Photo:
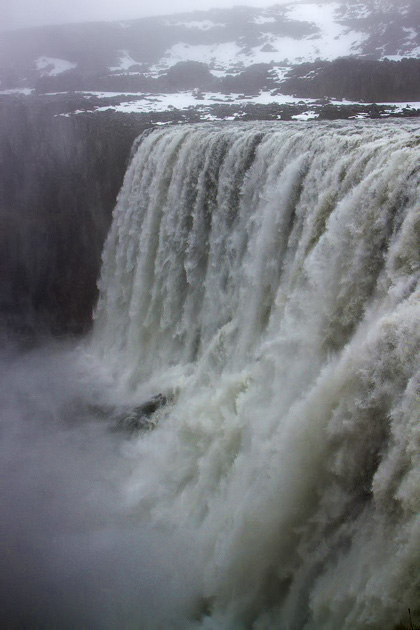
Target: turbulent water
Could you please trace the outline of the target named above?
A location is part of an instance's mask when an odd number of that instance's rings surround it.
[[[413,619],[420,610],[420,131],[418,124],[365,123],[201,125],[154,131],[143,137],[127,172],[104,253],[94,333],[87,346],[67,354],[65,376],[73,365],[68,381],[84,382],[83,408],[90,419],[70,429],[86,445],[83,458],[77,446],[76,467],[93,452],[101,500],[75,520],[77,557],[70,595],[56,587],[67,604],[51,618],[63,621],[71,608],[73,623],[82,624],[89,614],[91,628],[192,628],[234,630],[393,630],[412,608]],[[107,432],[91,408],[139,404],[161,393],[167,400],[148,421],[149,430],[126,438]],[[68,539],[61,534],[68,520],[60,518],[60,568],[68,565]],[[67,502],[60,489],[53,505],[56,513]],[[90,584],[82,599],[74,578]],[[59,406],[66,409],[76,395],[66,393]],[[49,561],[47,584],[55,583],[53,575]],[[84,560],[84,550],[93,548],[91,561]],[[78,485],[72,498],[80,508]]]

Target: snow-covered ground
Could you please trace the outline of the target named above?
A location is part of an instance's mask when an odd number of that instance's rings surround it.
[[[87,97],[95,97],[102,100],[121,98],[121,103],[99,106],[92,105],[91,111],[97,112],[110,111],[125,113],[143,113],[150,114],[167,112],[173,110],[183,111],[194,108],[199,112],[205,112],[206,108],[221,104],[242,106],[246,104],[255,105],[298,105],[306,104],[311,108],[292,117],[297,120],[308,120],[319,117],[315,106],[320,102],[316,99],[295,97],[291,95],[279,94],[275,91],[262,91],[256,95],[234,95],[215,92],[200,92],[198,97],[198,90],[189,90],[170,94],[130,93],[96,91],[79,91],[78,94]],[[420,109],[420,102],[404,102],[399,103],[391,102],[378,102],[377,105],[389,107],[395,113],[400,113],[405,109]],[[333,105],[342,106],[361,106],[368,107],[368,104],[344,99],[338,100],[331,99],[329,102]],[[24,89],[0,91],[0,95],[20,94],[28,96],[33,94],[34,90]],[[45,94],[46,97],[51,96],[65,95],[65,92]],[[72,113],[81,113],[88,110],[84,109]],[[365,117],[361,113],[358,117]]]
[[[113,104],[99,106],[95,105],[69,113],[75,113],[113,111],[123,113],[137,113],[148,114],[169,112],[174,110],[181,111],[195,109],[202,119],[219,119],[213,114],[208,114],[206,110],[216,105],[242,106],[247,104],[252,105],[308,105],[308,110],[292,116],[293,119],[303,121],[315,119],[319,114],[319,99],[293,97],[292,95],[278,94],[277,90],[271,91],[263,91],[255,95],[234,95],[215,92],[199,92],[195,89],[176,93],[166,94],[108,92],[102,91],[79,91],[78,94],[87,98],[94,97],[102,100],[120,98],[121,102],[117,105]],[[420,101],[408,102],[399,103],[391,102],[377,102],[378,106],[389,107],[389,113],[400,113],[406,109],[420,109]],[[328,103],[338,106],[360,106],[369,107],[367,103],[342,99],[338,100],[331,99]],[[29,89],[1,90],[0,95],[30,95],[35,92]],[[53,97],[67,94],[64,92],[57,92],[44,95]],[[354,117],[363,119],[367,114],[360,113]],[[233,112],[232,118],[240,116],[240,112]],[[86,106],[90,102],[86,100]],[[229,119],[224,116],[225,120]]]
[[[287,7],[287,17],[290,19],[314,24],[318,30],[318,34],[309,37],[302,40],[293,40],[300,50],[300,55],[295,52],[296,48],[292,47],[293,53],[287,57],[295,63],[299,58],[308,61],[314,61],[317,57],[326,60],[332,60],[338,57],[359,54],[363,43],[367,38],[367,34],[356,30],[344,29],[339,20],[340,16],[340,6],[338,2],[321,4],[307,3],[298,4]],[[291,46],[291,41],[286,43]]]
[[[185,112],[193,110],[201,120],[217,120],[221,117],[225,120],[232,120],[244,115],[241,109],[244,105],[272,105],[276,106],[293,105],[307,105],[308,109],[292,115],[292,119],[299,121],[318,119],[321,106],[316,99],[304,98],[306,99],[264,91],[254,96],[247,96],[243,95],[235,96],[218,93],[205,92],[199,100],[195,91],[185,91],[174,94],[126,94],[127,100],[119,103],[99,106],[93,105],[91,109],[87,108],[64,114],[68,116],[74,114],[85,113],[86,111],[99,112],[137,113],[146,114],[163,113],[172,111]],[[378,105],[388,107],[380,116],[386,116],[392,113],[400,113],[405,109],[420,109],[420,102],[400,103],[378,103]],[[93,96],[103,99],[125,96],[114,92],[82,92],[86,96]],[[354,101],[340,100],[330,100],[330,105],[341,106],[361,106],[368,108],[368,104]],[[215,113],[214,106],[225,104],[230,106],[230,113],[226,116],[226,111],[220,114]],[[364,118],[368,116],[368,112],[354,115],[353,118]]]
[[[157,64],[150,69],[150,76],[157,76],[180,61],[200,61],[208,64],[211,70],[220,76],[252,64],[271,63],[280,64],[286,61],[289,65],[305,62],[312,62],[318,59],[333,60],[339,57],[363,54],[363,46],[369,38],[368,32],[350,28],[344,24],[344,19],[353,18],[368,18],[371,12],[365,5],[353,5],[346,10],[340,2],[327,2],[316,4],[312,2],[304,2],[281,7],[283,12],[276,17],[263,12],[250,21],[254,24],[268,27],[280,20],[292,21],[312,27],[310,33],[304,37],[280,36],[268,30],[260,33],[258,44],[251,47],[244,46],[241,41],[234,41],[195,45],[181,41],[168,48]],[[399,59],[405,56],[413,57],[420,56],[420,47],[413,47],[413,42],[417,36],[417,28],[406,28],[406,50],[402,50],[400,55],[383,55],[383,58]],[[203,30],[223,26],[207,20],[202,22],[190,21],[167,21],[168,24]]]
[[[158,76],[169,68],[182,61],[196,61],[206,63],[214,74],[218,76],[225,76],[232,69],[243,66],[245,61],[242,49],[236,42],[228,42],[217,44],[209,44],[192,45],[185,43],[178,43],[168,49],[158,64],[156,64],[150,68],[149,75],[153,77]],[[246,66],[251,63],[248,55]]]
[[[304,62],[312,62],[317,59],[332,60],[338,57],[360,54],[363,42],[367,39],[366,33],[344,28],[338,21],[338,3],[318,5],[308,4],[296,5],[287,9],[287,19],[313,24],[317,31],[303,38],[294,38],[290,36],[277,36],[269,32],[261,34],[258,45],[248,48],[235,41],[210,44],[189,44],[181,41],[167,49],[161,60],[150,69],[151,76],[156,76],[181,61],[199,61],[208,64],[211,70],[226,74],[232,69],[242,68],[252,64],[267,63],[280,63],[286,60],[289,65]],[[275,18],[262,16],[254,19],[254,23],[261,24],[276,22]]]
[[[404,57],[414,58],[420,57],[419,34],[419,25],[395,27],[394,37],[400,33],[391,55],[386,26],[378,22],[378,16],[386,14],[375,5],[362,2],[345,3],[339,0],[331,1],[327,0],[307,1],[300,2],[284,2],[261,10],[259,14],[248,17],[249,31],[244,31],[245,36],[232,36],[231,41],[214,36],[214,41],[199,44],[199,33],[205,31],[226,30],[229,24],[209,19],[194,19],[193,14],[182,19],[175,17],[167,18],[162,22],[167,28],[180,27],[190,33],[196,31],[196,43],[180,31],[178,40],[167,47],[160,59],[152,64],[147,75],[156,78],[180,61],[197,61],[206,63],[214,74],[219,77],[242,70],[251,64],[268,63],[293,65],[305,62],[313,62],[319,59],[331,61],[340,57],[366,55],[366,47],[372,33],[376,32],[375,37],[383,38],[382,55],[380,45],[377,58],[398,60]],[[125,49],[118,66],[109,67],[111,71],[126,70],[136,62]],[[287,33],[288,25],[301,25],[301,32],[298,27],[295,35]],[[286,30],[281,35],[281,25],[286,26]],[[385,9],[390,13],[390,5]],[[403,15],[403,6],[399,15]]]
[[[131,100],[115,106],[105,106],[95,109],[95,111],[103,111],[111,109],[117,112],[130,113],[145,113],[164,112],[172,109],[181,110],[185,110],[194,107],[204,108],[218,104],[236,104],[240,105],[247,103],[267,105],[272,103],[279,104],[295,104],[299,102],[311,103],[314,99],[300,99],[292,96],[280,95],[273,96],[272,92],[262,92],[258,95],[250,97],[241,96],[235,97],[219,93],[205,93],[202,99],[198,99],[193,91],[186,91],[173,94],[149,95],[142,95],[139,100]],[[105,93],[95,93],[96,96],[102,95]]]

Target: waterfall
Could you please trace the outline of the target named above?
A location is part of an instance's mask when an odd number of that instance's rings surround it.
[[[155,429],[133,438],[127,455],[132,465],[124,496],[133,517],[146,525],[186,535],[201,568],[201,595],[194,618],[180,624],[182,628],[315,630],[393,629],[408,610],[419,608],[420,564],[420,283],[420,125],[380,123],[330,123],[305,126],[293,123],[211,124],[156,130],[144,136],[127,171],[104,252],[92,348],[112,370],[134,401],[162,392],[170,401],[155,413]]]

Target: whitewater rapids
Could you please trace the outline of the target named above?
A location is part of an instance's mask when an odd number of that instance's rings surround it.
[[[171,580],[162,580],[160,554],[154,549],[151,571],[163,602],[176,589],[162,617],[159,603],[144,600],[122,627],[222,630],[393,630],[411,607],[414,618],[420,611],[420,130],[418,123],[339,123],[320,124],[266,123],[183,126],[149,132],[141,138],[126,175],[104,251],[93,334],[83,352],[106,372],[117,397],[134,405],[162,393],[169,401],[152,416],[155,428],[118,444],[118,506],[117,533],[130,523],[130,538],[117,547],[116,566],[124,567],[131,548],[140,566],[149,539],[170,556]],[[97,627],[117,627],[105,616]],[[131,562],[130,594],[137,577]],[[136,531],[142,532],[138,550]]]

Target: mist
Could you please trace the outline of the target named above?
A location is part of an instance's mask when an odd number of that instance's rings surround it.
[[[230,8],[237,5],[243,6],[262,7],[285,3],[285,0],[276,3],[272,0],[179,0],[175,3],[171,0],[158,0],[152,4],[143,0],[122,0],[116,4],[113,0],[91,0],[70,2],[51,0],[5,0],[2,11],[2,20],[3,28],[10,29],[15,29],[52,24],[59,24],[75,22],[102,21],[133,19],[145,17],[202,10],[208,10],[214,8]]]
[[[0,420],[3,454],[0,465],[2,479],[7,480],[2,489],[2,515],[0,533],[4,555],[0,570],[1,594],[1,621],[4,627],[58,627],[63,630],[77,627],[102,628],[130,627],[133,620],[143,628],[178,627],[173,619],[191,613],[199,582],[191,552],[183,535],[171,535],[170,541],[163,530],[138,525],[136,515],[125,503],[120,483],[130,474],[130,460],[126,438],[110,431],[107,423],[92,412],[93,405],[111,401],[105,391],[111,382],[89,378],[81,349],[52,343],[23,353],[11,347],[0,355]]]

